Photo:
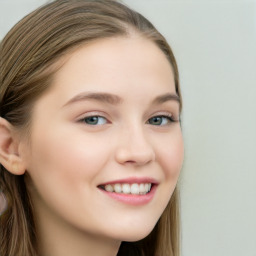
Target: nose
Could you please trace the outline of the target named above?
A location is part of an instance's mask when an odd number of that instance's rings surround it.
[[[116,160],[119,164],[132,164],[136,166],[140,166],[145,165],[155,160],[155,154],[154,147],[141,128],[136,128],[130,129],[126,128],[122,133],[119,138],[118,144],[115,156]]]

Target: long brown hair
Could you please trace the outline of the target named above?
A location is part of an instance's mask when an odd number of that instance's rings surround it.
[[[131,32],[139,34],[155,43],[164,53],[172,66],[175,79],[176,92],[181,98],[178,71],[175,59],[171,49],[165,39],[144,16],[113,0],[56,0],[41,7],[24,18],[10,30],[0,44],[0,116],[9,121],[14,127],[28,131],[31,112],[34,103],[49,87],[57,68],[55,64],[61,57],[82,44],[103,38],[118,36],[128,37]],[[11,175],[1,164],[0,169],[0,189],[5,195],[8,205],[7,209],[0,217],[0,256],[38,256],[36,233],[33,217],[33,205],[26,187],[25,174],[20,176]],[[155,227],[149,236],[138,242],[123,242],[118,252],[118,256],[179,256],[179,196],[176,188],[171,199]]]

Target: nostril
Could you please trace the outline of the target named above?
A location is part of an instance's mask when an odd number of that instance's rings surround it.
[[[152,152],[130,152],[128,151],[124,152],[124,151],[116,154],[116,161],[122,164],[126,164],[141,165],[145,165],[155,160],[155,154]]]

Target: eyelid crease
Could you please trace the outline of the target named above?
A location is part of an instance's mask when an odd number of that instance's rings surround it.
[[[159,110],[161,111],[157,111],[152,114],[150,118],[155,117],[163,117],[170,118],[173,122],[177,121],[175,122],[179,122],[180,118],[180,113],[176,113],[176,111],[172,112],[174,111],[166,110],[161,110],[163,111]]]
[[[101,111],[93,110],[89,110],[91,111],[85,111],[84,113],[80,114],[78,118],[76,119],[80,119],[80,117],[84,118],[87,117],[96,116],[108,118],[107,116],[108,116],[105,112]]]

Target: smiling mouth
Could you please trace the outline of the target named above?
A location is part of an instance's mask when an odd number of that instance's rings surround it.
[[[148,194],[151,190],[151,189],[154,184],[150,183],[131,183],[133,184],[125,183],[115,183],[117,184],[112,184],[100,185],[99,188],[105,191],[113,193],[122,194],[142,195],[144,195]]]

